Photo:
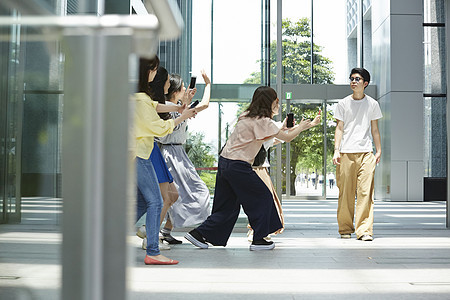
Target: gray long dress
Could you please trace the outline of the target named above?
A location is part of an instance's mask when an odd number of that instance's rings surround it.
[[[178,200],[173,204],[169,210],[169,215],[173,225],[176,228],[193,226],[202,223],[210,214],[210,196],[209,191],[206,185],[199,176],[193,164],[188,157],[184,149],[183,145],[186,141],[187,135],[187,122],[185,121],[173,129],[173,133],[159,139],[161,146],[161,152],[167,164],[168,168],[174,179],[174,182],[178,190],[179,196]],[[172,118],[175,118],[180,114],[171,112]],[[169,105],[176,105],[171,102],[165,102]]]

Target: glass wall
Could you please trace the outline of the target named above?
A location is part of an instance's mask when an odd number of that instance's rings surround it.
[[[250,102],[253,91],[260,83],[276,87],[277,0],[223,1],[192,0],[192,20],[184,20],[192,29],[192,58],[184,57],[185,61],[192,60],[192,70],[181,71],[185,74],[191,71],[193,75],[199,75],[201,69],[205,69],[212,80],[212,103],[206,112],[199,114],[195,120],[190,121],[189,130],[192,138],[201,136],[203,141],[211,150],[210,154],[216,156],[226,140],[226,132],[230,132],[237,111],[242,111],[242,106]],[[282,84],[336,84],[347,83],[348,72],[347,61],[346,21],[346,0],[332,1],[291,0],[282,2],[282,18],[283,22],[282,37],[283,60],[282,77]],[[198,90],[196,98],[202,98],[202,78],[198,77]],[[271,175],[276,171],[277,163],[273,151],[270,152],[273,163]],[[198,168],[204,168],[206,162],[199,162]],[[283,157],[286,157],[285,151],[283,146]],[[287,113],[283,110],[281,118]],[[186,75],[185,82],[190,79]],[[329,26],[332,19],[333,26]],[[292,185],[291,195],[294,189]]]
[[[61,145],[63,60],[61,55],[59,42],[49,39],[41,30],[13,24],[10,28],[2,28],[1,57],[1,64],[3,69],[1,85],[2,95],[1,101],[6,115],[2,118],[1,145],[1,160],[4,165],[2,169],[1,198],[5,200],[1,205],[3,210],[2,218],[7,222],[20,222],[28,224],[38,224],[42,223],[57,225],[61,206],[61,172],[60,165]],[[22,12],[15,10],[9,10],[9,14],[19,16]],[[62,3],[54,3],[54,11]]]
[[[447,178],[447,148],[446,111],[447,99],[446,95],[447,91],[446,84],[447,80],[446,73],[445,23],[444,6],[444,0],[428,0],[424,2],[424,130],[425,134],[424,141],[424,165],[426,178]]]

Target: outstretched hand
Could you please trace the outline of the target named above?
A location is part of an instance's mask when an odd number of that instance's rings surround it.
[[[303,131],[312,127],[311,122],[311,120],[302,118],[302,119],[298,125],[301,129],[301,131]]]
[[[313,120],[310,124],[311,126],[312,127],[317,125],[320,124],[321,116],[319,113]]]
[[[201,74],[204,80],[206,86],[207,85],[211,83],[210,79],[207,75],[204,69],[202,69],[201,72]]]

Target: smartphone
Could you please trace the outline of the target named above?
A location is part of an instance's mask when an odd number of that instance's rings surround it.
[[[190,81],[189,88],[189,89],[193,89],[195,88],[196,80],[197,77],[196,76],[192,76]]]
[[[199,100],[196,100],[192,103],[191,104],[189,108],[191,109],[195,107],[199,104]]]
[[[293,113],[288,113],[287,116],[287,125],[285,125],[289,128],[290,128],[294,126],[294,117]]]

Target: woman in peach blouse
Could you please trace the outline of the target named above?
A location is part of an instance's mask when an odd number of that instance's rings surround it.
[[[272,118],[279,110],[279,100],[274,89],[267,86],[260,86],[255,91],[248,109],[239,118],[234,130],[222,151],[219,159],[212,213],[202,224],[185,235],[186,239],[196,246],[204,249],[208,248],[208,243],[217,246],[226,246],[228,240],[239,215],[241,204],[254,232],[253,240],[249,250],[272,250],[275,246],[272,241],[266,241],[264,237],[283,228],[276,209],[271,191],[251,167],[256,155],[264,142],[269,139],[274,138],[289,142],[296,137],[299,133],[316,125],[320,122],[320,115],[313,120],[303,120],[292,128],[280,128],[273,123]]]

